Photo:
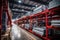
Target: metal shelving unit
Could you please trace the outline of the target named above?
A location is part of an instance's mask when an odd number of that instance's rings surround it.
[[[51,25],[51,22],[52,20],[60,20],[60,14],[59,13],[60,13],[60,6],[54,8],[51,8],[51,9],[46,9],[45,11],[35,14],[31,16],[26,16],[26,17],[20,19],[15,21],[15,24],[17,22],[20,25],[26,23],[22,21],[26,21],[27,22],[27,20],[30,20],[29,24],[30,24],[30,29],[27,29],[30,32],[40,37],[41,38],[45,40],[57,40],[57,39],[60,40],[58,39],[60,37],[60,35],[58,36],[58,34],[57,34],[57,37],[54,38],[55,35],[53,35],[54,30],[60,30],[60,27],[56,27]],[[38,34],[35,32],[32,31],[32,27],[34,27],[32,26],[33,21],[32,21],[35,18],[35,19],[43,21],[44,20],[45,23],[45,27],[46,27],[46,33],[45,33],[45,36],[42,36],[40,34]],[[53,29],[51,30],[52,36],[49,36],[49,29]],[[26,29],[26,28],[22,27],[23,29]],[[58,16],[55,16],[55,15],[58,15]],[[20,22],[20,24],[18,22]],[[53,31],[53,32],[52,32]],[[58,37],[58,38],[57,37]]]

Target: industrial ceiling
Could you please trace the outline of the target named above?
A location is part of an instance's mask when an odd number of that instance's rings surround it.
[[[33,10],[43,4],[46,5],[48,5],[51,0],[9,0],[9,6],[12,12],[13,18],[13,19],[17,17],[18,15],[19,17],[17,18],[19,18],[24,15],[28,12],[33,12]]]

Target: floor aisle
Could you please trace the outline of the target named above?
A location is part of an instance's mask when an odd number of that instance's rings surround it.
[[[12,38],[11,36],[12,40],[41,40],[41,39],[30,33],[25,30],[18,27],[17,25],[13,24],[11,34]]]

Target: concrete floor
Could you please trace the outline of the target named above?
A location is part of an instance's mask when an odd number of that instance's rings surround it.
[[[42,40],[29,32],[23,29],[18,27],[17,25],[13,24],[13,26],[11,32],[11,36],[12,40]]]

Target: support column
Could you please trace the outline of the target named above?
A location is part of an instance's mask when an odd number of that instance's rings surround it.
[[[1,40],[1,35],[2,23],[2,10],[3,12],[2,4],[2,0],[0,0],[0,40]]]

